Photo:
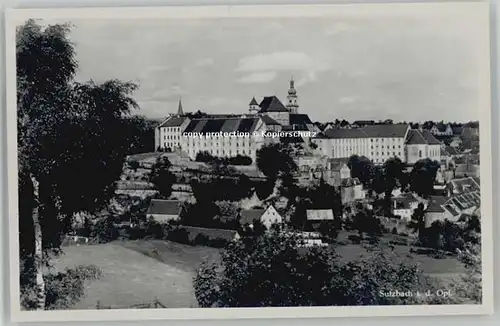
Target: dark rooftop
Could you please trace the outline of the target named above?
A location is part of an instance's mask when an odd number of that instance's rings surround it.
[[[150,205],[148,209],[147,214],[170,215],[176,215],[180,214],[181,204],[181,202],[177,200],[170,200],[152,199]]]
[[[261,113],[268,112],[289,112],[289,111],[281,102],[276,96],[267,96],[261,101],[260,105],[259,105],[261,109],[260,111]]]
[[[173,116],[169,117],[159,125],[159,129],[161,127],[178,127],[182,125],[188,118],[187,117],[179,116]]]

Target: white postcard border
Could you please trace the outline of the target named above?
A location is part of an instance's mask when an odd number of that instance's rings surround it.
[[[7,105],[6,119],[7,129],[7,168],[9,239],[10,309],[13,322],[85,321],[166,320],[260,319],[279,318],[312,318],[433,315],[476,315],[493,313],[493,253],[492,164],[490,62],[490,25],[489,4],[486,0],[473,2],[399,3],[309,5],[204,6],[136,7],[122,8],[75,8],[11,9],[6,11],[6,61]],[[160,309],[68,310],[50,311],[21,311],[19,290],[19,250],[17,212],[18,203],[17,162],[17,137],[15,39],[15,27],[30,18],[71,20],[75,19],[142,19],[146,18],[179,19],[221,18],[280,17],[317,17],[345,15],[366,16],[386,14],[400,15],[439,15],[443,12],[457,14],[465,13],[481,15],[484,19],[484,34],[481,39],[478,85],[482,85],[480,97],[481,101],[478,105],[480,113],[480,159],[481,189],[483,301],[481,305],[403,306],[308,307],[268,308],[206,308]]]

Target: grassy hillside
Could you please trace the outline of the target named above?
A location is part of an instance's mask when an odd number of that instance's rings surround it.
[[[126,308],[132,305],[152,301],[156,298],[168,308],[194,307],[197,305],[194,295],[192,284],[192,278],[195,270],[204,257],[210,257],[217,254],[217,250],[208,248],[192,247],[161,241],[137,241],[117,242],[112,243],[86,246],[72,246],[64,248],[65,254],[56,260],[54,264],[56,269],[62,269],[83,264],[94,264],[102,270],[104,276],[99,280],[89,283],[85,289],[86,297],[72,309],[95,309],[98,300],[102,306],[108,306],[116,308]],[[156,258],[149,257],[149,250],[157,246],[162,250],[160,257]]]
[[[65,254],[55,261],[55,266],[58,270],[79,265],[94,264],[102,270],[103,274],[102,278],[87,285],[85,292],[87,296],[76,305],[73,309],[95,309],[98,300],[103,307],[127,308],[133,305],[152,301],[157,299],[168,308],[197,307],[192,281],[195,271],[203,260],[213,261],[218,259],[220,250],[206,247],[193,247],[167,241],[157,240],[138,240],[136,241],[116,241],[111,243],[85,246],[72,246],[64,248]],[[409,254],[410,247],[397,245],[393,249],[387,248],[395,253],[394,263],[406,261],[418,265],[426,274],[439,277],[442,281],[446,282],[463,272],[463,266],[453,257],[437,259],[423,255]],[[348,244],[335,247],[343,262],[360,259],[366,255],[372,255],[359,245]]]

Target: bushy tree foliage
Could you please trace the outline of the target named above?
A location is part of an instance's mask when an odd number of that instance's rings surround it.
[[[411,190],[417,193],[417,194],[426,198],[433,193],[433,188],[437,173],[440,167],[439,162],[428,159],[423,159],[416,162],[410,174],[410,186]]]
[[[385,178],[385,193],[386,197],[390,197],[393,190],[399,186],[403,188],[406,186],[407,181],[407,177],[404,171],[406,165],[397,157],[388,159],[383,166]]]
[[[154,184],[155,187],[163,198],[169,198],[172,192],[172,187],[176,180],[175,176],[170,170],[171,164],[167,157],[159,157],[153,166],[152,170],[149,177],[150,182]]]
[[[222,165],[242,165],[244,166],[252,164],[252,160],[250,157],[238,154],[237,156],[230,157],[224,158],[216,157],[212,155],[207,151],[201,151],[203,152],[198,152],[194,161]]]
[[[328,184],[321,179],[318,185],[311,187],[300,187],[296,185],[290,188],[288,198],[291,198],[289,205],[293,205],[294,207],[290,223],[297,228],[304,229],[307,225],[306,211],[309,209],[332,209],[335,220],[333,224],[337,230],[341,230],[342,209],[342,205],[340,192],[335,187]]]
[[[262,200],[266,199],[273,194],[274,188],[276,183],[270,180],[255,182],[254,187],[254,188],[257,194],[258,198]]]
[[[52,310],[69,309],[85,296],[84,291],[85,283],[89,281],[96,280],[102,277],[102,271],[94,265],[85,266],[81,265],[74,268],[68,268],[64,271],[51,274],[47,274],[44,276],[46,284],[46,310]],[[30,279],[27,280],[27,286],[21,287],[21,305],[27,309],[36,309],[36,294],[34,290],[34,285],[33,272],[24,271],[23,275],[30,275]]]
[[[292,149],[288,146],[285,145],[281,144],[273,144],[262,147],[257,152],[257,166],[268,179],[275,181],[279,177],[283,175],[289,175],[297,170],[297,165],[291,155]]]
[[[31,20],[17,28],[16,42],[18,151],[20,258],[28,263],[35,261],[35,249],[36,229],[40,229],[42,246],[45,252],[56,253],[60,251],[62,235],[70,231],[74,214],[80,212],[96,212],[106,205],[114,194],[116,181],[121,173],[125,157],[130,148],[129,137],[119,131],[126,126],[128,117],[137,104],[131,96],[137,85],[112,79],[99,85],[94,82],[78,83],[73,80],[78,65],[75,59],[74,45],[68,39],[69,25],[52,25],[42,27]],[[35,198],[33,179],[37,185],[38,198]],[[21,287],[29,285],[21,275]],[[34,211],[38,212],[36,222]]]
[[[154,121],[142,116],[135,115],[126,118],[124,122],[124,127],[119,131],[124,134],[128,139],[129,147],[128,151],[129,155],[141,153],[152,152],[156,150],[154,147],[154,141],[152,137],[154,135],[154,131],[158,124],[158,122]]]
[[[454,252],[458,249],[463,249],[465,245],[464,236],[464,230],[455,223],[445,220],[444,222],[438,221],[433,222],[428,228],[426,228],[419,232],[419,243],[422,246],[432,248],[438,250],[442,250],[450,252]],[[420,236],[421,232],[423,236]]]
[[[237,201],[251,196],[253,184],[247,176],[243,175],[235,176],[216,176],[212,178],[207,182],[203,181],[192,181],[191,185],[194,195],[198,202],[207,201],[213,202],[222,200]]]
[[[351,171],[351,178],[358,178],[362,184],[366,186],[370,185],[372,180],[374,176],[374,165],[368,158],[363,156],[354,155],[349,158],[348,164],[347,164]]]
[[[195,294],[200,307],[242,307],[319,306],[370,305],[406,304],[412,303],[415,298],[404,298],[384,296],[379,293],[395,289],[402,291],[415,291],[424,285],[422,273],[412,264],[395,264],[391,256],[383,252],[376,253],[359,261],[341,263],[332,249],[319,247],[305,248],[300,247],[301,240],[295,236],[271,231],[259,237],[244,237],[239,241],[229,244],[223,252],[220,263],[215,265],[203,264],[194,279]]]
[[[353,229],[357,230],[361,238],[366,234],[375,241],[381,236],[384,230],[380,220],[374,215],[373,211],[365,208],[359,208],[355,216],[353,217],[352,226]]]

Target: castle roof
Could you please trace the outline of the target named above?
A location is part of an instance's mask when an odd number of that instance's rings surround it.
[[[260,118],[256,117],[250,117],[246,118],[242,117],[233,117],[229,118],[208,118],[194,119],[189,123],[184,132],[195,132],[200,134],[204,134],[214,132],[253,132],[257,127]]]
[[[312,122],[307,114],[303,114],[293,113],[289,115],[290,123],[290,125],[301,125],[312,124]]]
[[[261,117],[263,121],[266,125],[279,125],[281,124],[277,122],[277,121],[270,117],[266,115],[264,115]]]
[[[441,144],[430,132],[426,130],[422,130],[422,131],[414,129],[410,129],[407,136],[406,140],[406,144],[413,145],[421,144],[434,145],[439,145]]]
[[[256,101],[255,97],[253,97],[249,104],[250,105],[258,105],[257,101]]]
[[[261,109],[260,111],[261,113],[268,112],[289,112],[289,111],[281,102],[276,96],[267,96],[261,101],[260,105],[259,105]]]
[[[336,139],[339,138],[347,139],[356,138],[404,138],[410,125],[404,124],[385,124],[383,125],[368,125],[361,128],[343,129],[345,128],[333,128],[325,130],[322,134],[323,137]]]
[[[170,116],[159,125],[159,128],[164,127],[179,127],[189,118],[181,116]]]
[[[365,133],[366,133],[368,137],[375,138],[400,138],[405,136],[409,128],[409,124],[385,124],[383,125],[368,125],[362,128]]]

